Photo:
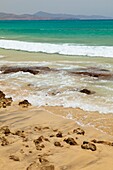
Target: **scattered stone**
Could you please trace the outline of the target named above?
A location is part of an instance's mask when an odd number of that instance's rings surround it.
[[[75,133],[79,135],[84,135],[85,133],[85,131],[83,129],[79,128],[76,129],[75,130],[74,128],[73,133]]]
[[[50,162],[46,159],[41,157],[40,156],[39,161],[41,164],[46,164]]]
[[[1,91],[0,92],[0,99],[4,99],[5,98],[5,94]]]
[[[101,144],[110,145],[108,146],[113,146],[113,142],[105,141],[98,141],[95,139],[90,142]]]
[[[62,137],[62,132],[58,132],[56,135],[56,137],[62,138],[63,136]]]
[[[42,145],[37,144],[39,145],[36,144],[35,147],[36,145],[36,150],[40,150],[40,151],[44,148],[46,147],[42,144]]]
[[[15,161],[20,161],[19,157],[14,155],[10,155],[9,158]]]
[[[20,102],[19,101],[19,106],[23,106],[21,107],[26,108],[29,106],[31,106],[31,103],[28,102],[28,100],[24,100]]]
[[[1,130],[4,135],[5,133],[5,136],[7,136],[11,133],[9,128],[7,127],[9,126],[4,126],[0,128],[0,132]]]
[[[1,142],[1,146],[5,146],[9,144],[9,141],[4,137],[2,137],[0,138]]]
[[[54,142],[54,145],[58,147],[62,147],[61,143],[59,142]]]
[[[35,162],[31,163],[26,169],[27,170],[41,170],[39,168],[39,164]]]
[[[77,143],[74,139],[69,137],[69,138],[63,140],[68,144],[73,145],[77,145]]]
[[[79,91],[82,93],[84,93],[88,95],[94,94],[96,92],[93,92],[87,89],[83,89]]]
[[[19,137],[25,138],[26,137],[24,133],[24,131],[21,131],[19,130],[15,132],[14,135],[21,136]]]
[[[92,151],[96,151],[97,149],[95,144],[85,141],[84,141],[82,145],[81,146],[82,149],[87,149]]]
[[[39,138],[34,140],[35,145],[37,144],[41,144],[39,143],[43,142],[43,138],[45,137],[41,136]]]
[[[53,133],[52,135],[48,136],[50,137],[54,137]]]
[[[54,165],[44,165],[46,166],[42,166],[40,170],[55,170],[55,169]]]
[[[11,105],[12,101],[13,101],[11,97],[10,98],[6,98],[4,93],[1,91],[0,92],[0,108],[6,108],[6,107]]]

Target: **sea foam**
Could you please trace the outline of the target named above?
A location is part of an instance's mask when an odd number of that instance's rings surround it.
[[[84,45],[70,44],[65,43],[63,44],[57,44],[45,43],[27,42],[22,41],[8,40],[2,40],[1,38],[0,43],[0,48],[9,49],[25,51],[32,52],[39,52],[51,54],[56,54],[54,53],[65,55],[73,55],[90,56],[107,57],[113,57],[113,46],[88,46]]]

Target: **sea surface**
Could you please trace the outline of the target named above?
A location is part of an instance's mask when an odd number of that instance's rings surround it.
[[[21,66],[25,67],[30,66],[40,66],[54,68],[59,71],[42,74],[34,75],[27,73],[20,72],[16,73],[12,73],[4,75],[0,71],[0,90],[5,91],[8,96],[12,96],[15,101],[23,99],[27,99],[34,105],[40,106],[45,105],[55,106],[55,105],[67,107],[78,107],[85,110],[92,111],[98,111],[101,113],[113,113],[113,77],[97,77],[86,75],[75,75],[70,72],[82,71],[89,72],[93,72],[105,74],[113,74],[113,20],[81,20],[59,21],[55,21],[0,21],[0,67],[5,66]],[[90,95],[85,94],[80,92],[80,90],[86,88],[94,92]]]

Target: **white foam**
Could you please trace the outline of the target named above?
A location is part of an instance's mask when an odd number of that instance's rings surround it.
[[[0,43],[0,48],[9,49],[25,51],[32,52],[38,52],[49,53],[53,54],[56,53],[64,55],[75,55],[90,56],[107,57],[113,57],[113,46],[88,46],[84,45],[70,44],[65,43],[63,44],[57,44],[43,43],[25,42],[21,41],[7,40],[2,40],[1,38]]]

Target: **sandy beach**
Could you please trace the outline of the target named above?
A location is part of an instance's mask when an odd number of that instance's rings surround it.
[[[107,170],[105,169],[112,170],[113,168],[112,154],[113,152],[113,138],[112,133],[113,129],[112,122],[113,116],[109,114],[107,115],[92,112],[88,113],[80,109],[67,108],[59,107],[38,107],[30,106],[26,107],[13,103],[12,105],[5,108],[0,108],[0,170],[8,170],[9,168],[13,170],[17,169],[20,170],[76,170],[74,169],[81,170]],[[75,113],[75,118],[69,117],[69,113]],[[106,125],[106,129],[102,128],[102,124],[105,128]],[[86,119],[83,119],[85,115]],[[81,125],[79,124],[81,119]],[[89,121],[92,124],[88,124]]]

